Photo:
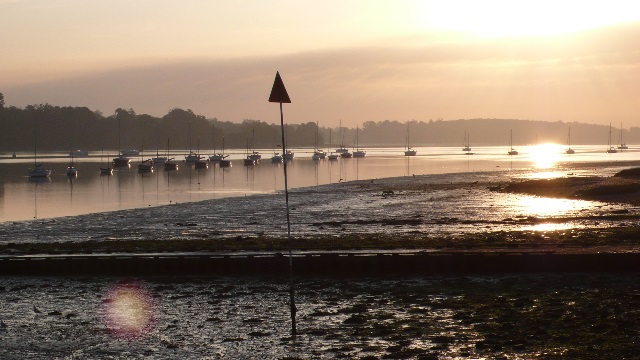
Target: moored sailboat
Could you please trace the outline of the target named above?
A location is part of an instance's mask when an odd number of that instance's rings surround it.
[[[569,126],[567,142],[568,146],[567,150],[564,152],[567,154],[574,154],[575,152],[571,147],[571,130]]]
[[[48,178],[51,174],[51,170],[45,168],[43,164],[37,164],[37,118],[34,118],[34,168],[29,169],[29,178]]]
[[[130,160],[131,159],[126,156],[124,151],[122,151],[121,146],[121,125],[119,117],[116,115],[118,122],[118,149],[119,153],[118,157],[114,158],[113,159],[113,165],[117,167],[126,167],[130,166]]]
[[[465,130],[464,137],[463,146],[462,151],[469,152],[471,152],[469,137],[469,136]]]
[[[520,153],[513,148],[512,137],[512,129],[510,132],[510,150],[508,151],[508,155],[517,155]]]
[[[359,135],[359,127],[357,127],[356,134],[356,151],[353,152],[353,157],[358,158],[362,158],[366,156],[366,151],[362,150],[359,149],[359,139],[358,141]]]
[[[406,150],[404,151],[404,155],[407,156],[416,156],[417,152],[417,151],[413,149],[410,145],[410,140],[409,142],[410,136],[409,128],[409,124],[407,121],[407,125],[406,144]]]
[[[608,148],[606,152],[609,153],[617,153],[617,151],[613,145],[612,146],[611,139],[611,132],[612,134],[611,122],[610,124],[609,134],[608,141]]]
[[[623,133],[622,123],[621,123],[619,139],[620,144],[617,148],[621,150],[625,150],[629,148],[628,147],[622,140],[622,131]]]

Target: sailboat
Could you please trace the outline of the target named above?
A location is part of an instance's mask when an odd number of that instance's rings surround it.
[[[617,148],[621,150],[629,149],[628,148],[628,147],[624,142],[623,144],[622,137],[622,133],[623,131],[622,124],[621,122],[620,133],[620,137],[619,135],[620,140],[620,144]]]
[[[249,141],[247,138],[246,147],[246,156],[243,162],[244,166],[252,166],[256,165],[256,161],[249,153]]]
[[[472,151],[471,150],[469,143],[469,135],[465,132],[463,146],[462,151],[468,152]]]
[[[356,136],[356,151],[354,151],[353,156],[353,157],[358,158],[362,158],[366,156],[366,151],[362,150],[359,149],[359,144],[358,140],[359,134],[359,127],[357,127]]]
[[[332,152],[328,155],[328,159],[334,161],[339,159],[339,155]],[[329,129],[329,145],[330,149],[332,147],[332,143],[331,138],[332,131],[333,130]]]
[[[209,156],[209,161],[212,162],[218,162],[224,159],[224,157],[221,153],[217,153],[216,151],[215,144],[215,123],[212,127],[213,147],[213,154]]]
[[[251,152],[252,153],[248,154],[248,158],[254,161],[254,165],[258,165],[260,158],[261,160],[261,154],[257,151],[255,151],[255,129],[252,129],[251,151]]]
[[[164,170],[178,170],[178,163],[176,162],[174,157],[169,157],[170,155],[170,139],[168,136],[167,141],[167,151],[166,156],[167,154],[167,159],[164,163]]]
[[[100,174],[103,175],[113,175],[113,169],[108,162],[105,163],[106,167],[100,167]],[[104,152],[104,150],[102,150],[101,155],[101,161],[102,163]]]
[[[564,152],[567,154],[574,154],[575,152],[571,147],[571,137],[570,126],[569,128],[568,135],[568,139],[567,144],[568,142],[568,149]]]
[[[152,161],[154,165],[159,166],[163,165],[168,159],[168,154],[165,154],[165,156],[160,156],[158,148],[156,152],[156,157],[152,158]]]
[[[611,131],[612,133],[611,122],[610,124],[609,134],[608,141],[608,146],[607,153],[617,153],[617,150],[612,146],[611,139]]]
[[[196,153],[198,158],[194,163],[194,168],[197,169],[204,169],[208,168],[208,161],[204,156],[200,156],[199,149],[199,139],[198,137],[197,147],[197,151]]]
[[[513,148],[512,141],[512,129],[510,132],[510,150],[508,151],[508,155],[518,155],[518,151],[517,151]]]
[[[410,145],[409,136],[409,124],[407,121],[407,132],[406,139],[407,147],[404,153],[406,157],[407,156],[416,156],[417,152],[417,151],[413,149]]]
[[[341,119],[340,122],[340,127],[339,127],[341,139],[341,146],[334,151],[339,154],[343,154],[347,153],[347,154],[351,155],[348,150],[344,145],[344,130],[341,125]],[[345,157],[352,157],[350,156],[342,156]]]
[[[315,146],[314,152],[312,156],[312,160],[322,160],[326,158],[326,152],[323,150],[318,148],[318,133],[319,129],[318,124],[318,120],[316,123]]]
[[[73,177],[77,176],[77,170],[73,164],[73,156],[70,156],[70,163],[67,168],[66,171],[66,175],[69,176]]]
[[[189,150],[189,154],[185,156],[185,161],[188,163],[194,163],[199,160],[201,158],[199,154],[193,151],[192,152],[191,143],[191,123],[189,123],[188,138]]]
[[[34,168],[29,169],[29,174],[30,178],[48,178],[51,174],[51,170],[46,169],[43,164],[37,164],[37,120],[38,119],[34,118]]]
[[[229,160],[228,161],[227,156],[224,155],[224,135],[222,138],[222,151],[223,157],[219,162],[219,167],[224,168],[233,166],[231,160]]]
[[[153,164],[152,159],[144,159],[144,151],[142,150],[140,154],[141,158],[141,162],[138,165],[138,171],[141,173],[153,172],[153,168],[152,166]]]
[[[275,164],[280,164],[282,161],[282,156],[279,152],[275,151],[277,147],[280,147],[280,145],[276,145],[273,149],[273,155],[271,158],[271,162]],[[273,135],[273,142],[274,144],[278,142],[277,140],[278,136],[277,137],[278,133],[274,128]]]
[[[127,166],[126,167],[130,166],[130,160],[124,153],[121,149],[121,123],[119,118],[116,113],[116,116],[118,120],[118,147],[119,153],[118,157],[114,158],[113,157],[113,162],[114,166],[123,167]]]

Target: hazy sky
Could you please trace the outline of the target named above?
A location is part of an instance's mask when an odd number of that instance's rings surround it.
[[[640,126],[640,1],[481,0],[458,1],[396,0],[253,0],[106,0],[0,0],[0,88],[7,104],[21,107],[39,103],[88,107],[108,115],[118,107],[134,109],[138,113],[162,116],[175,107],[192,110],[197,114],[235,122],[248,118],[279,122],[278,106],[267,101],[276,71],[280,72],[293,103],[285,105],[286,122],[320,121],[321,126],[336,126],[340,119],[350,127],[365,121],[478,118],[511,118],[564,121]]]

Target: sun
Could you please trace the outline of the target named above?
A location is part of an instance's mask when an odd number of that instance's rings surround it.
[[[571,33],[592,28],[640,20],[640,2],[621,0],[613,0],[605,2],[597,1],[571,0],[539,0],[535,1],[491,0],[478,1],[470,0],[452,0],[448,1],[425,1],[419,5],[423,26],[438,30],[466,33],[481,37],[553,36]]]
[[[531,152],[529,153],[529,157],[534,167],[540,169],[546,169],[551,168],[560,160],[562,151],[562,146],[555,144],[546,143],[542,144],[539,144],[531,147]]]

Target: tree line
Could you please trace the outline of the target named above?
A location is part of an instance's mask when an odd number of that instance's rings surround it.
[[[0,151],[7,152],[32,150],[37,139],[38,150],[63,151],[80,149],[93,151],[127,149],[161,150],[169,147],[173,150],[221,149],[224,141],[225,148],[243,149],[247,146],[251,148],[275,148],[281,141],[280,125],[252,119],[245,119],[240,124],[199,115],[188,109],[173,108],[166,115],[159,117],[137,113],[132,109],[118,108],[109,116],[85,107],[56,106],[48,104],[29,105],[23,108],[6,105],[0,92]],[[367,121],[356,128],[319,127],[315,121],[286,125],[287,147],[316,147],[332,149],[341,145],[351,148],[356,147],[356,139],[360,147],[387,146],[463,146],[465,132],[469,137],[471,146],[490,145],[509,145],[509,133],[512,129],[514,146],[547,142],[565,144],[571,127],[571,145],[608,144],[609,126],[574,122],[477,118],[473,119],[412,121]],[[624,143],[631,144],[640,142],[640,127],[622,130],[618,127],[612,127],[612,144],[619,144],[621,135]]]

